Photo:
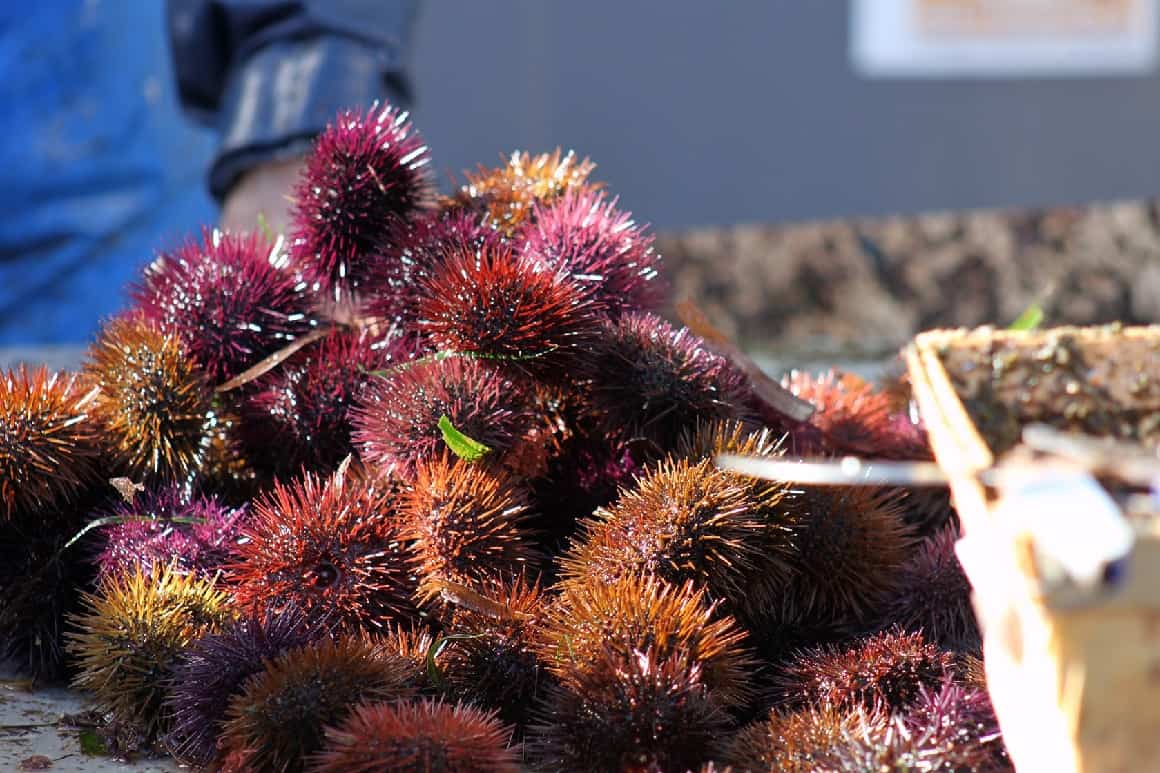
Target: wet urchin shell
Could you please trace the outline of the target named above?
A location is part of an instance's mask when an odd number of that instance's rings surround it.
[[[407,114],[390,107],[373,107],[366,114],[345,110],[318,137],[294,196],[292,254],[306,275],[327,289],[360,278],[367,258],[374,253],[393,224],[425,207],[434,195],[429,175],[429,150],[411,126]]]
[[[221,632],[202,636],[185,650],[174,674],[172,691],[167,700],[167,708],[173,717],[173,727],[165,740],[167,749],[182,762],[198,766],[209,766],[217,754],[217,743],[231,698],[239,693],[248,679],[264,670],[267,662],[293,649],[302,647],[327,635],[327,627],[292,608],[287,608],[274,612],[252,613],[226,625]]]
[[[190,353],[201,363],[213,384],[228,381],[312,329],[313,298],[306,286],[290,269],[281,241],[271,244],[259,235],[241,235],[213,231],[171,253],[163,253],[146,269],[142,283],[132,291],[138,307],[165,331],[177,335]]]
[[[519,753],[508,745],[512,732],[502,724],[493,713],[463,704],[452,705],[436,701],[424,700],[411,702],[371,703],[358,706],[344,722],[326,730],[326,746],[312,759],[311,770],[320,773],[367,773],[415,771],[428,771],[432,773],[519,773]]]
[[[703,421],[737,418],[744,415],[745,378],[724,358],[709,350],[703,342],[686,328],[676,328],[652,314],[630,314],[607,324],[582,363],[582,375],[588,379],[593,408],[609,430],[623,430],[652,442],[659,452],[675,446],[680,437]]]
[[[912,555],[916,542],[913,532],[904,520],[900,492],[857,486],[845,487],[811,487],[787,499],[786,507],[796,511],[797,521],[795,574],[786,588],[778,616],[785,621],[835,628],[844,627],[857,629],[868,624],[888,598],[899,591],[902,580],[901,568]]]
[[[491,576],[536,571],[541,556],[526,526],[530,516],[526,492],[512,476],[461,460],[452,461],[445,455],[418,467],[414,481],[408,486],[403,505],[405,524],[402,534],[413,546],[413,567],[419,579],[418,598],[425,603],[437,597],[447,582],[474,588]]]
[[[410,697],[415,676],[405,660],[387,651],[373,640],[360,635],[322,639],[283,653],[266,662],[264,669],[247,680],[241,690],[230,701],[219,746],[224,758],[223,769],[238,772],[256,770],[299,771],[306,769],[306,758],[324,747],[324,727],[343,721],[357,704],[363,701],[386,701]]]
[[[212,394],[206,375],[176,335],[163,332],[158,326],[138,314],[112,319],[104,328],[90,351],[86,372],[101,388],[94,413],[102,428],[101,439],[118,467],[135,481],[183,481],[203,472],[217,417],[212,406]]]
[[[452,199],[444,201],[443,208],[450,211],[463,210],[481,214],[492,227],[512,237],[532,215],[535,203],[550,204],[571,190],[595,190],[601,186],[588,180],[595,166],[588,158],[580,159],[571,151],[563,154],[558,148],[555,152],[533,156],[525,152],[515,151],[503,166],[489,169],[482,167],[466,174],[467,181]]]
[[[171,718],[164,705],[180,655],[194,640],[217,629],[231,617],[226,593],[209,581],[172,571],[151,575],[141,569],[105,578],[93,594],[84,596],[86,611],[72,619],[77,630],[69,636],[68,652],[76,659],[79,671],[72,685],[91,692],[98,708],[111,714],[114,722],[136,728],[147,742],[168,728]]]
[[[501,719],[521,729],[528,723],[534,701],[551,680],[536,654],[534,643],[547,608],[545,595],[539,586],[519,576],[509,581],[496,579],[484,585],[479,594],[487,603],[472,603],[476,598],[457,600],[445,629],[450,637],[442,654],[448,693],[457,699],[495,710]]]
[[[376,379],[376,372],[411,359],[414,354],[414,342],[401,336],[379,341],[365,332],[342,331],[330,334],[321,341],[309,346],[256,383],[243,408],[242,435],[248,457],[270,474],[283,477],[305,470],[324,473],[332,470],[354,450],[352,416],[354,405]]]
[[[96,559],[100,577],[130,570],[140,564],[148,574],[160,571],[172,566],[184,573],[193,573],[205,578],[211,577],[229,560],[239,539],[246,513],[245,508],[229,508],[213,496],[194,495],[183,486],[172,484],[137,494],[132,504],[120,502],[103,518],[116,521],[99,530],[103,545]]]
[[[955,554],[954,546],[958,538],[958,530],[953,526],[947,526],[938,534],[922,543],[913,557],[902,567],[898,590],[882,608],[882,626],[899,625],[903,630],[923,632],[928,639],[947,649],[965,652],[981,652],[982,642],[971,599],[971,586]]]
[[[627,575],[608,582],[580,580],[565,583],[562,593],[548,611],[538,644],[542,663],[565,684],[571,684],[599,666],[607,651],[624,655],[652,648],[654,657],[664,659],[675,653],[685,655],[703,671],[703,682],[722,706],[742,705],[751,694],[750,672],[754,664],[743,643],[745,636],[731,617],[720,615],[701,590],[689,582],[677,587],[656,578]]]
[[[530,732],[529,743],[534,758],[547,770],[604,771],[660,771],[696,769],[714,756],[729,721],[704,681],[702,664],[681,651],[660,655],[654,646],[632,651],[604,649],[597,652],[591,668],[577,674],[574,679],[553,687],[541,711],[542,719]]]
[[[590,342],[599,328],[599,306],[566,271],[550,267],[516,252],[509,246],[482,250],[457,249],[445,255],[442,265],[428,276],[421,277],[416,291],[417,327],[438,349],[497,361],[502,366],[539,373],[577,359],[581,347]]]
[[[65,373],[51,373],[44,367],[31,372],[22,366],[17,370],[7,372],[0,380],[0,520],[12,518],[20,513],[40,513],[72,503],[96,478],[96,428],[90,417],[96,395],[92,385]]]
[[[375,481],[338,473],[323,480],[309,473],[288,484],[275,483],[273,490],[256,502],[242,543],[238,546],[236,562],[227,567],[236,599],[241,606],[276,609],[287,604],[328,620],[345,629],[382,630],[393,621],[410,619],[416,612],[411,600],[415,587],[408,564],[408,553],[401,537],[402,521],[396,509],[397,486],[389,481]]]
[[[456,430],[488,447],[501,460],[520,451],[521,446],[533,440],[532,431],[542,423],[524,381],[503,372],[490,363],[459,357],[430,359],[398,367],[371,383],[353,417],[355,441],[365,462],[383,471],[393,470],[409,478],[419,464],[439,457],[447,447],[439,423],[444,415]]]
[[[677,585],[687,580],[707,589],[713,600],[750,600],[759,607],[771,605],[790,575],[794,530],[782,520],[778,505],[786,494],[785,486],[767,482],[756,486],[752,479],[716,468],[714,460],[667,459],[649,469],[607,509],[598,510],[595,518],[585,524],[585,537],[563,561],[565,576],[603,581],[630,573],[651,573]]]
[[[960,668],[954,655],[925,640],[921,634],[887,631],[849,644],[824,646],[802,651],[773,676],[778,704],[789,709],[811,706],[848,710],[861,707],[869,710],[881,706],[893,711],[903,711],[921,697],[923,688],[936,689],[946,680],[959,677]]]

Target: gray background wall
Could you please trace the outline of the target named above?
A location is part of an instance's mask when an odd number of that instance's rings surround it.
[[[626,0],[424,0],[412,58],[419,102],[414,115],[435,151],[436,166],[443,177],[518,148],[547,150],[561,145],[591,156],[599,165],[598,173],[638,216],[664,228],[977,207],[1041,205],[1156,195],[1160,188],[1160,78],[993,81],[865,81],[852,73],[847,50],[848,3],[837,0],[636,1]]]

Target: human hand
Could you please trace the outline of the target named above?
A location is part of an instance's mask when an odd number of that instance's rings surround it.
[[[305,162],[305,156],[296,156],[291,158],[268,162],[252,168],[242,176],[228,193],[222,204],[220,225],[223,230],[239,232],[251,232],[257,230],[262,221],[273,234],[285,233],[289,225],[293,191]]]

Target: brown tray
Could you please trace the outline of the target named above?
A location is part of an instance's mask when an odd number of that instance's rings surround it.
[[[919,335],[905,352],[914,391],[937,460],[949,480],[965,535],[958,552],[974,588],[976,606],[984,633],[989,686],[1010,752],[1020,771],[1160,771],[1160,518],[1135,523],[1136,535],[1125,579],[1114,587],[1080,591],[1057,588],[1046,582],[1031,557],[1035,538],[1002,518],[1003,490],[987,483],[1017,462],[1028,472],[1027,456],[1011,462],[1019,428],[1028,423],[1044,423],[1064,429],[1109,436],[1154,452],[1160,421],[1160,326],[1128,328],[1113,325],[1095,328],[1059,328],[1045,331],[939,330]]]

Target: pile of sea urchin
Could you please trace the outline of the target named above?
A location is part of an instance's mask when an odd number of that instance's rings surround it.
[[[435,194],[426,147],[402,113],[378,108],[341,114],[319,139],[295,194],[294,227],[287,236],[209,232],[154,260],[132,291],[133,305],[105,324],[79,373],[13,370],[0,383],[0,646],[38,679],[66,678],[92,695],[109,747],[119,753],[169,753],[188,765],[232,771],[543,770],[994,770],[1008,765],[983,683],[969,590],[952,552],[958,525],[945,500],[901,490],[802,486],[750,479],[714,466],[718,453],[928,458],[923,432],[907,418],[905,398],[850,377],[792,375],[784,386],[819,409],[807,423],[784,417],[725,350],[657,316],[664,297],[652,235],[592,178],[593,164],[570,153],[514,154],[499,167],[471,172],[453,196]]]

